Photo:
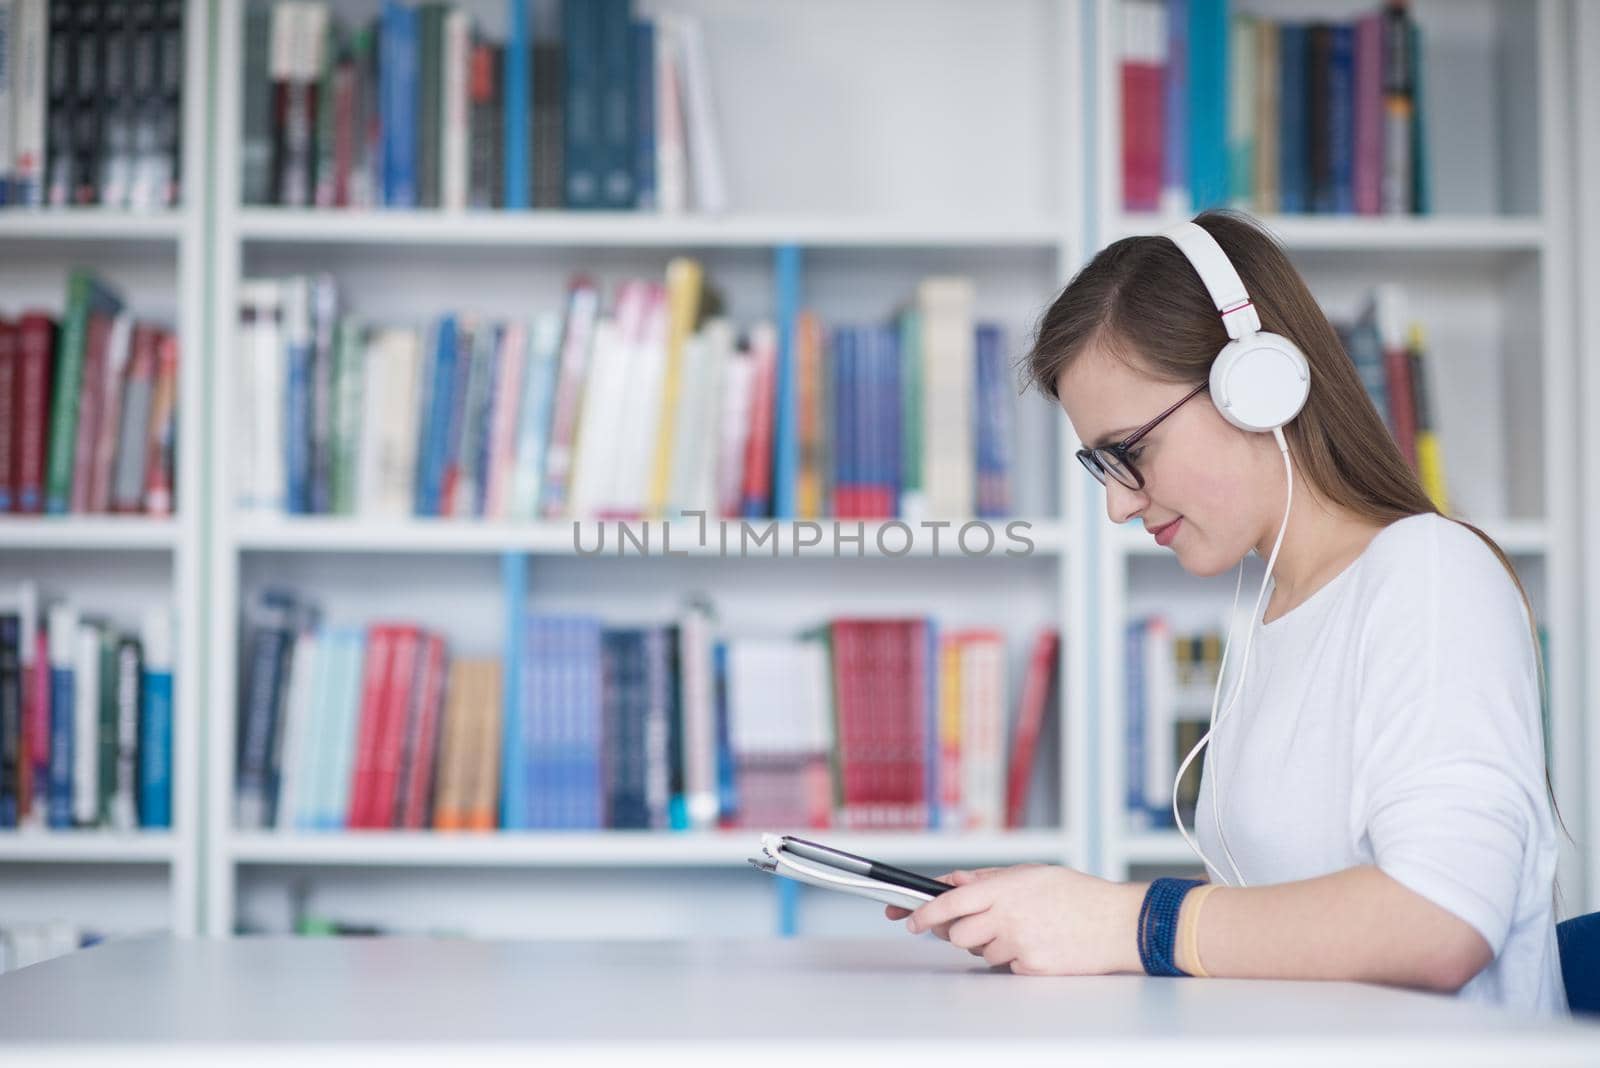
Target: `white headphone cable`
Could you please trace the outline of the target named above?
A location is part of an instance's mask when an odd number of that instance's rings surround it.
[[[1293,500],[1293,472],[1287,444],[1280,427],[1272,430],[1285,464],[1287,493],[1284,517],[1269,557],[1263,581],[1252,616],[1243,657],[1228,705],[1219,717],[1217,706],[1224,677],[1243,574],[1242,560],[1233,604],[1229,618],[1229,628],[1212,703],[1211,716],[1207,731],[1199,740],[1181,763],[1174,780],[1172,808],[1178,831],[1192,851],[1227,884],[1220,868],[1209,860],[1184,827],[1178,807],[1177,787],[1190,763],[1209,742],[1236,702],[1243,684],[1267,586],[1270,581],[1286,531]],[[1215,748],[1211,752],[1213,815],[1219,839],[1236,882],[1228,885],[1247,886],[1227,843],[1220,816],[1221,771]]]

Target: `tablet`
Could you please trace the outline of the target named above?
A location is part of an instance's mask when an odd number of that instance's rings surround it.
[[[954,888],[949,884],[921,874],[840,850],[809,840],[787,835],[781,838],[782,847],[799,857],[929,895],[936,896]]]

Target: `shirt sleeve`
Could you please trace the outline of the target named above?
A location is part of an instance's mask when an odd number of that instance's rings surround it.
[[[1392,878],[1475,927],[1498,957],[1516,915],[1518,896],[1542,820],[1548,819],[1537,668],[1525,607],[1504,567],[1472,532],[1430,523],[1424,535],[1434,543],[1421,564],[1376,595],[1364,643],[1365,672],[1355,733],[1353,817],[1369,845],[1376,865]]]

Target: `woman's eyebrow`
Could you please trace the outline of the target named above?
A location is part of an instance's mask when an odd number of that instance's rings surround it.
[[[1130,426],[1107,432],[1094,441],[1091,447],[1098,448],[1119,442],[1124,439],[1137,428]]]

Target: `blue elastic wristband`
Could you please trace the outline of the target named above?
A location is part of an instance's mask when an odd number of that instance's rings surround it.
[[[1174,949],[1182,900],[1190,890],[1203,884],[1203,880],[1168,878],[1158,878],[1148,887],[1138,918],[1138,946],[1141,962],[1147,974],[1154,976],[1188,976],[1176,965]]]

